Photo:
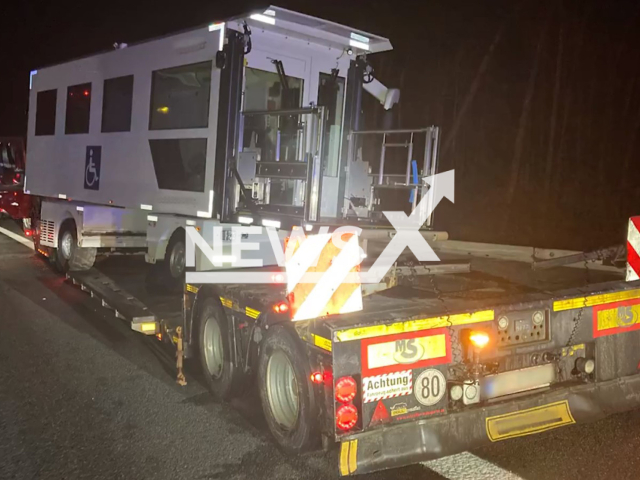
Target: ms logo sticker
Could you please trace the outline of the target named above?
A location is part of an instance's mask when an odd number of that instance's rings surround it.
[[[100,180],[101,156],[101,146],[87,146],[86,149],[85,170],[84,179],[84,189],[99,190]]]
[[[362,340],[363,374],[372,376],[405,370],[409,367],[414,368],[419,368],[447,363],[451,362],[451,355],[449,335],[446,328],[441,328],[415,332],[408,332]]]
[[[601,305],[597,305],[593,307],[593,332],[595,338],[599,337],[623,333],[640,329],[640,299],[631,299],[618,302]]]

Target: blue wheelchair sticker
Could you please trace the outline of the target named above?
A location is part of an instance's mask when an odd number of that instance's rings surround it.
[[[100,182],[101,154],[101,146],[86,146],[86,153],[85,170],[84,181],[84,189],[99,190]]]

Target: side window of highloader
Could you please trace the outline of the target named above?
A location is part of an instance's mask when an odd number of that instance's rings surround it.
[[[151,103],[149,130],[204,128],[208,127],[210,91],[212,66],[212,62],[208,61],[194,64],[175,67],[154,71],[152,78]]]

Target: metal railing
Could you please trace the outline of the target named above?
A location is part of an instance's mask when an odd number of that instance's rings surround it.
[[[439,139],[439,127],[431,126],[425,128],[413,129],[377,130],[355,131],[351,134],[355,136],[382,136],[379,170],[377,174],[377,181],[374,181],[371,187],[369,206],[373,208],[376,189],[385,188],[394,188],[414,191],[412,198],[412,206],[414,210],[418,202],[418,197],[423,198],[430,187],[423,182],[424,178],[435,175],[437,171]],[[403,182],[385,183],[393,178],[403,177],[401,174],[385,174],[387,150],[391,148],[407,148],[406,166]],[[412,179],[412,165],[414,161],[415,140],[423,134],[425,145],[422,157],[422,176]],[[398,141],[397,137],[403,135],[407,138],[403,141]],[[432,217],[427,220],[427,226],[432,226]],[[396,141],[389,141],[392,136]]]

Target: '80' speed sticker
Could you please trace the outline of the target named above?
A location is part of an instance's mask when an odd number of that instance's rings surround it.
[[[417,376],[414,385],[414,393],[417,400],[420,404],[427,406],[432,406],[438,403],[444,396],[446,388],[446,381],[444,376],[438,369],[426,369]]]

